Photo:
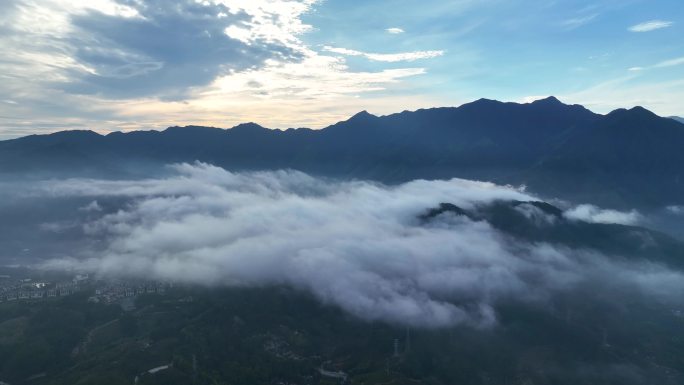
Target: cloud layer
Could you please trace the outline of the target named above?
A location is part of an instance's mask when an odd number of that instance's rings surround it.
[[[369,53],[350,49],[326,46],[324,49],[329,52],[335,53],[348,56],[361,56],[373,61],[389,62],[412,61],[423,59],[435,58],[443,55],[444,51],[439,50],[406,52],[389,54]]]
[[[420,215],[446,201],[467,209],[498,200],[537,200],[517,189],[458,179],[446,181],[416,181],[393,187],[358,181],[340,182],[317,179],[298,172],[285,171],[236,174],[205,164],[174,166],[175,175],[167,178],[132,181],[73,180],[45,183],[37,194],[82,197],[86,199],[127,198],[130,203],[116,211],[91,210],[96,219],[83,225],[88,235],[106,240],[106,250],[89,256],[48,261],[45,267],[61,269],[85,269],[107,276],[168,280],[207,285],[250,286],[284,285],[309,292],[324,303],[332,304],[359,318],[423,327],[439,327],[462,324],[485,328],[496,323],[496,304],[511,300],[542,304],[556,293],[597,284],[633,289],[665,299],[682,287],[682,275],[657,265],[620,262],[589,251],[573,250],[548,244],[530,244],[509,238],[486,223],[444,213],[426,224],[419,219]]]
[[[303,53],[297,35],[307,29],[299,21],[298,16],[307,10],[312,1],[275,1],[267,7],[257,0],[251,4],[235,2],[176,0],[170,5],[168,1],[152,0],[102,0],[90,2],[51,0],[38,4],[31,1],[13,0],[5,21],[1,21],[5,34],[0,42],[11,58],[0,61],[3,71],[16,77],[35,75],[37,71],[50,75],[47,83],[40,77],[42,87],[62,90],[72,94],[95,94],[111,98],[125,98],[151,96],[178,97],[186,95],[192,87],[206,86],[219,76],[246,69],[263,67],[267,60],[294,62],[301,60]],[[247,32],[238,36],[237,30]]]
[[[654,20],[649,21],[634,25],[629,28],[630,31],[635,32],[648,32],[660,29],[671,27],[674,23],[672,21]]]

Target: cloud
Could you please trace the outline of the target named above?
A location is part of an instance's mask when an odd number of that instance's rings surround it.
[[[676,66],[684,64],[684,57],[681,57],[677,58],[663,61],[655,65],[654,68],[663,68]]]
[[[403,29],[395,27],[391,27],[393,28],[387,28],[386,31],[387,32],[391,34],[401,34],[405,32]]]
[[[86,1],[46,0],[40,3],[28,0],[2,2],[0,13],[0,45],[5,53],[0,59],[0,94],[13,96],[0,103],[0,138],[68,129],[88,128],[103,131],[161,128],[174,125],[197,124],[224,126],[252,120],[275,128],[303,124],[317,128],[333,123],[356,111],[378,106],[388,113],[398,104],[411,108],[427,107],[437,102],[416,94],[390,95],[385,101],[368,94],[390,89],[410,77],[426,74],[426,67],[416,67],[369,70],[354,70],[340,56],[318,51],[304,42],[301,37],[313,28],[302,20],[319,2],[315,0],[212,0],[200,2],[193,0],[102,0]],[[385,61],[411,61],[417,57],[405,56],[376,57]],[[263,86],[254,88],[254,77]],[[369,96],[363,103],[359,98]]]
[[[239,1],[230,2],[230,6],[214,1],[175,0],[171,2],[158,0],[105,0],[87,1],[48,0],[38,3],[26,0],[11,0],[12,7],[5,18],[0,18],[0,43],[5,53],[0,60],[0,72],[9,75],[0,86],[0,93],[17,96],[20,107],[10,110],[19,115],[24,109],[44,114],[54,113],[45,104],[67,99],[68,109],[79,111],[68,115],[88,116],[88,109],[75,100],[79,95],[85,95],[89,106],[93,105],[111,108],[112,104],[100,99],[160,98],[165,100],[189,97],[193,89],[209,85],[220,75],[261,67],[270,59],[296,62],[302,58],[302,48],[297,35],[307,29],[298,19],[313,3],[308,0],[253,1],[249,4]],[[240,40],[229,35],[231,28],[249,28],[248,39]],[[111,117],[101,113],[102,121]]]
[[[562,22],[561,25],[569,29],[573,29],[578,28],[591,22],[597,18],[600,15],[596,13],[590,15],[569,19]]]
[[[684,57],[681,57],[662,61],[656,64],[647,67],[643,67],[639,66],[629,68],[628,71],[633,72],[638,72],[655,69],[665,68],[677,66],[684,64]]]
[[[147,0],[128,3],[140,17],[120,17],[93,11],[70,16],[72,32],[65,37],[70,42],[73,59],[86,68],[84,72],[69,75],[73,78],[64,88],[71,92],[84,93],[97,93],[119,97],[161,95],[166,97],[184,94],[189,88],[208,85],[218,76],[232,72],[263,66],[267,59],[297,61],[303,56],[292,35],[278,23],[270,23],[275,32],[266,34],[260,32],[259,13],[248,13],[249,9],[229,6],[216,2],[176,1],[174,6],[168,6],[168,2],[159,0]],[[246,31],[244,36],[236,36],[235,29]]]
[[[672,214],[677,215],[684,215],[684,206],[680,206],[672,205],[673,206],[668,206],[666,207],[666,211]]]
[[[664,28],[667,28],[675,24],[671,21],[656,20],[652,20],[646,22],[634,25],[629,28],[629,31],[634,32],[648,32]]]
[[[87,212],[98,212],[102,211],[102,208],[99,203],[95,200],[84,206],[79,208],[80,211]]]
[[[623,212],[615,210],[602,209],[596,206],[588,204],[583,204],[565,212],[564,214],[567,218],[571,219],[584,221],[592,223],[614,224],[633,225],[638,223],[642,220],[642,216],[635,210],[627,212]]]
[[[123,209],[111,212],[83,225],[88,235],[105,240],[105,251],[84,251],[85,258],[50,259],[43,267],[62,269],[85,269],[105,276],[166,280],[205,285],[250,286],[286,285],[310,293],[324,303],[334,305],[359,318],[420,327],[440,327],[454,325],[486,327],[496,324],[496,305],[511,300],[541,304],[555,294],[609,279],[619,288],[632,287],[653,295],[668,297],[660,283],[665,282],[670,289],[682,287],[682,275],[657,265],[627,265],[587,251],[572,250],[543,243],[533,244],[515,241],[493,229],[488,223],[446,213],[426,223],[419,219],[420,215],[446,201],[467,209],[500,200],[536,200],[515,188],[465,180],[431,181],[419,180],[392,187],[361,181],[342,182],[319,179],[294,171],[232,173],[206,164],[174,165],[175,175],[166,178],[128,181],[72,180],[45,182],[36,192],[61,197],[79,196],[87,199],[114,197],[130,199]],[[546,222],[534,210],[523,206],[524,213]]]
[[[272,62],[262,69],[246,71],[217,79],[215,83],[215,92],[226,95],[244,93],[243,97],[255,96],[262,99],[305,97],[310,99],[317,98],[325,99],[343,95],[357,94],[367,92],[383,90],[389,84],[395,83],[403,78],[419,75],[425,73],[425,68],[406,68],[390,69],[374,72],[351,72],[343,59],[311,53],[301,63],[288,63]],[[267,87],[253,87],[255,81]]]
[[[369,53],[343,48],[325,46],[323,50],[330,52],[350,56],[361,56],[373,61],[390,62],[413,61],[438,57],[444,55],[444,51],[440,50],[420,51],[407,52],[390,54]]]
[[[79,227],[78,223],[70,222],[47,222],[39,225],[39,229],[43,231],[48,232],[60,234],[72,229]]]
[[[681,93],[684,80],[655,80],[646,82],[642,81],[641,71],[629,71],[627,75],[594,84],[582,90],[567,94],[556,95],[561,99],[570,103],[578,103],[596,112],[607,113],[613,110],[627,106],[649,106],[649,109],[662,116],[676,115],[681,112],[680,100],[682,100]],[[648,70],[653,67],[643,67]]]
[[[559,220],[556,216],[546,213],[538,207],[530,204],[525,203],[519,205],[515,207],[515,210],[525,216],[529,220],[536,225],[540,227],[544,227],[555,223]]]

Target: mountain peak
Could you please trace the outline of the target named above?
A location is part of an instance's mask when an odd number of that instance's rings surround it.
[[[352,116],[349,120],[355,120],[364,119],[374,118],[378,117],[374,115],[365,110],[359,112]]]
[[[242,123],[235,126],[230,129],[231,132],[240,131],[258,131],[267,130],[266,128],[256,123],[252,122],[247,122],[249,123]]]
[[[364,110],[343,121],[339,122],[332,125],[323,129],[323,131],[334,132],[339,132],[351,130],[366,130],[370,126],[374,126],[380,119],[380,118]]]
[[[458,109],[475,113],[479,113],[480,112],[485,111],[491,108],[497,108],[495,107],[506,105],[503,102],[496,100],[484,98],[481,98],[474,101],[467,103],[461,105]]]
[[[48,134],[48,136],[57,137],[59,136],[64,137],[101,137],[102,135],[94,131],[90,130],[64,130],[66,131],[61,131]]]
[[[646,118],[659,117],[655,113],[641,106],[635,106],[635,107],[628,109],[623,108],[617,109],[609,113],[607,116],[612,117],[623,117],[636,118],[634,117],[642,118]]]
[[[187,126],[174,126],[166,128],[163,133],[174,135],[192,135],[201,132],[219,132],[223,130],[215,127],[211,127],[192,125]]]
[[[645,114],[656,116],[658,116],[656,114],[649,110],[641,106],[636,106],[628,110],[634,113]]]
[[[481,98],[469,103],[464,104],[467,105],[486,105],[499,104],[503,104],[503,102],[497,100],[485,98]]]
[[[545,98],[536,100],[531,103],[531,104],[536,105],[566,105],[554,96],[550,96]]]
[[[539,99],[534,101],[533,103],[546,103],[563,104],[558,98],[552,95],[543,99]]]

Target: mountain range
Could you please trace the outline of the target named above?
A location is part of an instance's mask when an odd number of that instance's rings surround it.
[[[617,207],[659,207],[684,204],[684,124],[673,118],[661,117],[641,107],[619,109],[604,115],[595,113],[579,105],[568,105],[552,97],[525,104],[511,103],[482,99],[457,107],[424,109],[380,116],[363,111],[346,120],[320,130],[304,129],[271,130],[254,123],[241,124],[229,129],[193,126],[169,128],[163,131],[118,132],[102,135],[92,131],[65,131],[47,135],[35,135],[0,142],[0,174],[6,177],[47,176],[80,176],[117,177],[123,175],[145,175],[167,163],[200,161],[214,164],[230,170],[295,169],[316,175],[376,180],[386,183],[396,183],[419,178],[429,179],[457,177],[528,186],[535,193],[571,200],[596,203]]]

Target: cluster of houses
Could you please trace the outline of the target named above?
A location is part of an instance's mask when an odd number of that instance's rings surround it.
[[[125,298],[134,297],[137,295],[146,294],[165,294],[170,285],[171,284],[154,282],[142,283],[135,285],[125,282],[111,282],[97,288],[96,287],[94,295],[89,298],[88,301],[96,303],[102,303],[109,304],[117,302]]]
[[[6,280],[0,288],[0,302],[23,301],[38,300],[68,296],[81,290],[85,285],[89,283],[89,279],[87,275],[78,275],[70,281],[66,281],[54,283],[36,282],[29,278],[16,281],[12,281]]]
[[[84,290],[94,290],[94,295],[88,298],[88,302],[111,304],[126,298],[131,298],[143,294],[165,294],[172,284],[155,282],[140,283],[91,281],[88,275],[78,274],[71,280],[51,283],[45,282],[35,282],[30,278],[15,280],[5,277],[0,282],[0,302],[25,301],[34,301],[65,297]]]

